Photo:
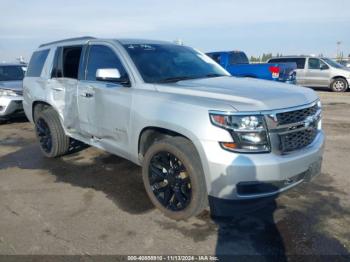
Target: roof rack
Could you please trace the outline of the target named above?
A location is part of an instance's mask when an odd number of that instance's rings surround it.
[[[95,37],[87,36],[82,36],[84,37],[69,38],[60,40],[47,43],[41,44],[38,48],[50,45],[59,43],[63,42],[72,41],[85,40],[96,39]]]

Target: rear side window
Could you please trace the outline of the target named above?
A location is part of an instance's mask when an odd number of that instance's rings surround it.
[[[39,51],[34,52],[30,60],[26,76],[31,77],[40,77],[42,70],[49,52],[49,49],[45,50]]]
[[[305,58],[278,58],[276,59],[271,59],[270,58],[269,63],[288,63],[293,62],[297,64],[297,69],[303,69],[305,68],[305,64],[306,60]]]
[[[82,51],[82,46],[68,46],[66,47],[58,47],[56,51],[54,60],[53,64],[52,75],[53,78],[63,78],[61,77],[68,78],[77,79],[79,70],[80,59]]]
[[[110,68],[115,68],[119,70],[122,80],[123,78],[127,79],[128,78],[127,73],[122,64],[120,60],[117,56],[113,50],[106,46],[100,45],[92,45],[90,48],[87,66],[87,71],[86,80],[95,81],[96,81],[96,73],[97,69]]]
[[[231,64],[249,64],[249,62],[248,58],[245,53],[241,52],[231,52],[229,56],[230,65]]]

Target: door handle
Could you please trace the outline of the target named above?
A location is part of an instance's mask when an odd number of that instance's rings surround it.
[[[62,92],[60,91],[64,91],[64,88],[56,87],[52,87],[52,90],[58,91]]]
[[[83,97],[89,98],[93,97],[93,94],[92,93],[88,93],[86,92],[80,95]]]

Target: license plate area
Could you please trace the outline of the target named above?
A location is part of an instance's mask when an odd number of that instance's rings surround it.
[[[305,180],[311,181],[310,180],[321,173],[322,162],[322,158],[319,158],[319,159],[310,165],[306,175]]]

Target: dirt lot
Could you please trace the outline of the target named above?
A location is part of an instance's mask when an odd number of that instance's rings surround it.
[[[40,154],[38,146],[35,140],[32,125],[24,121],[11,122],[0,126],[0,254],[177,254],[254,254],[267,255],[276,254],[283,255],[304,254],[331,255],[335,254],[350,255],[350,172],[350,93],[338,94],[327,92],[319,92],[324,103],[324,125],[327,136],[327,141],[322,174],[311,183],[303,185],[286,193],[263,209],[237,215],[230,219],[212,221],[208,212],[187,221],[176,222],[166,218],[152,206],[146,195],[141,179],[139,167],[125,160],[90,147],[60,159],[46,159]]]

